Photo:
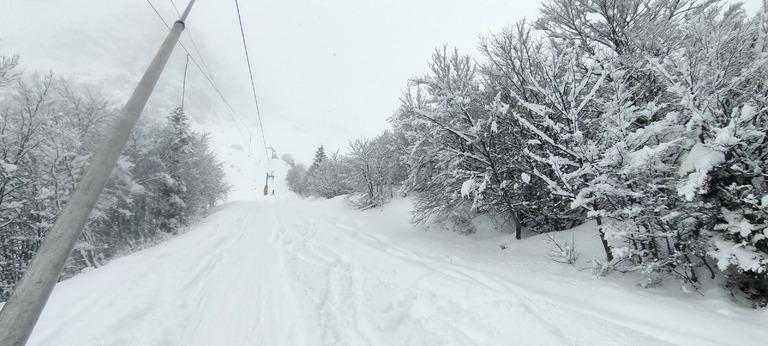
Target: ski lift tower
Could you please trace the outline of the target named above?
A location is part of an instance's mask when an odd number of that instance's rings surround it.
[[[268,195],[269,193],[269,188],[268,186],[270,177],[274,182],[274,172],[271,173],[266,173],[266,179],[264,189],[264,195]]]

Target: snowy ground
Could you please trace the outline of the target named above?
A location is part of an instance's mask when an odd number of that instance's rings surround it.
[[[278,178],[278,196],[251,195],[255,200],[234,202],[221,206],[190,231],[158,246],[116,260],[103,267],[58,284],[30,340],[29,345],[499,345],[526,344],[549,345],[651,345],[672,344],[701,345],[761,345],[768,335],[765,330],[768,313],[737,307],[714,288],[702,294],[682,294],[674,287],[645,290],[634,287],[634,280],[617,274],[594,280],[588,270],[552,262],[546,258],[547,243],[538,237],[516,242],[505,235],[488,232],[466,237],[442,230],[407,224],[410,201],[401,198],[382,210],[353,211],[342,198],[330,200],[301,199],[284,191]],[[599,245],[589,230],[576,230],[575,238],[586,263],[591,253],[599,254]],[[279,177],[286,170],[280,162],[273,161]],[[499,244],[510,245],[503,251]]]

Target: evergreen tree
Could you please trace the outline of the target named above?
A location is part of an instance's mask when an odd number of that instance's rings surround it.
[[[188,219],[186,199],[187,187],[183,177],[185,165],[190,159],[195,150],[193,146],[190,126],[186,115],[181,106],[177,106],[171,113],[168,118],[166,146],[163,156],[165,167],[163,177],[164,186],[161,191],[161,207],[159,211],[160,227],[166,233],[176,233],[179,229],[188,225]]]
[[[315,156],[311,165],[310,164],[309,172],[311,172],[317,168],[321,163],[327,160],[327,156],[326,156],[324,147],[321,145],[317,150]]]

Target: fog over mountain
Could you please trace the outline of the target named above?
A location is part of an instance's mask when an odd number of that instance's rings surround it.
[[[386,120],[398,106],[400,93],[409,78],[424,74],[428,68],[427,63],[435,47],[447,44],[473,54],[478,36],[496,31],[524,17],[535,15],[537,5],[494,0],[475,2],[470,6],[458,1],[391,1],[374,4],[340,0],[319,2],[305,0],[286,2],[244,2],[240,4],[267,141],[281,153],[290,152],[300,161],[309,162],[316,146],[325,145],[330,151],[345,150],[348,140],[373,136],[388,127]],[[2,0],[0,18],[0,53],[20,53],[22,66],[28,70],[51,71],[120,100],[127,98],[168,30],[150,5],[150,2],[169,24],[178,17],[172,4],[182,11],[186,3],[166,1],[16,1]],[[258,152],[263,151],[234,2],[201,1],[194,5],[181,40],[201,67],[206,70],[237,113],[232,115],[192,60],[188,71],[187,108],[197,127],[216,134],[219,127],[239,127],[240,138],[227,138],[231,145]],[[150,102],[146,114],[166,114],[180,99],[186,52],[177,46]]]

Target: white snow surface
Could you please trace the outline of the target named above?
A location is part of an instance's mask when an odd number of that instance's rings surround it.
[[[765,330],[766,311],[746,309],[728,300],[717,286],[698,294],[684,294],[671,282],[669,287],[642,290],[635,285],[637,277],[624,277],[617,273],[599,279],[591,277],[588,263],[600,255],[600,246],[591,225],[573,229],[576,248],[582,255],[575,266],[556,263],[546,257],[547,243],[537,236],[518,241],[488,229],[466,237],[434,226],[413,226],[407,222],[412,200],[399,198],[380,210],[357,211],[350,208],[343,197],[330,200],[302,199],[286,191],[280,178],[276,179],[276,197],[252,193],[251,201],[236,201],[217,207],[209,216],[187,232],[157,246],[125,257],[57,284],[28,345],[517,345],[690,345],[762,345],[768,335]],[[285,166],[273,159],[277,177],[284,176]]]

